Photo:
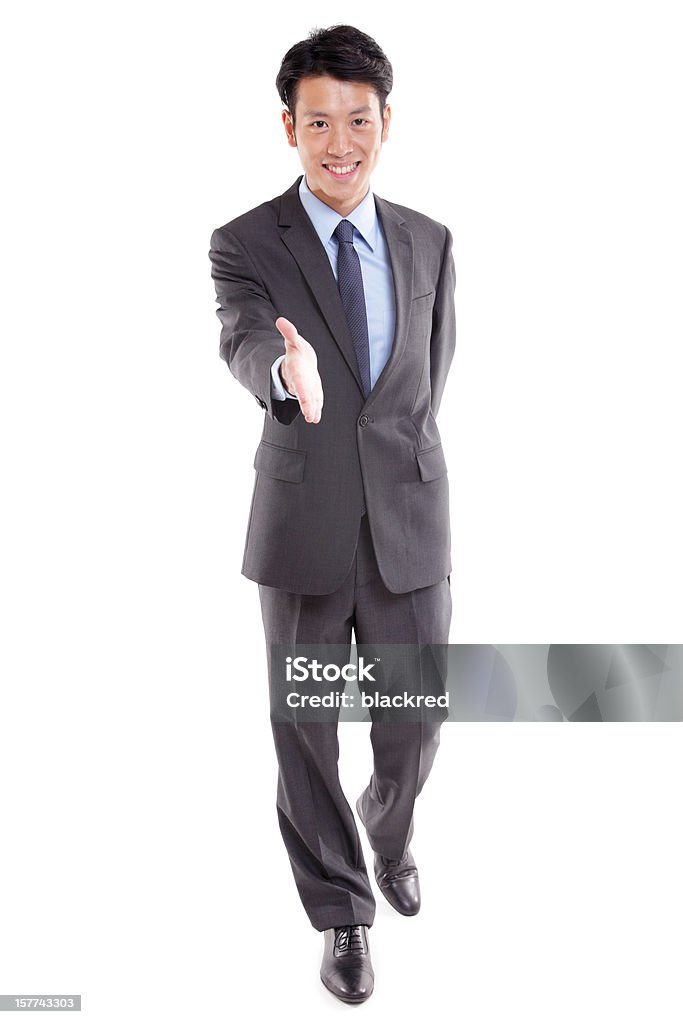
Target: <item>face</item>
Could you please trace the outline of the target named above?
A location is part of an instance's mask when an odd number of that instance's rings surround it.
[[[282,116],[289,144],[297,148],[309,188],[318,198],[343,216],[347,216],[361,201],[367,193],[371,174],[378,161],[382,144],[387,139],[391,112],[387,104],[381,118],[378,95],[369,84],[343,81],[326,76],[305,76],[298,84],[295,113],[296,125],[295,131],[289,111],[283,111]]]

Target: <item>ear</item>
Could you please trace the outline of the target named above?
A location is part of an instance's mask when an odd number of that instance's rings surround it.
[[[381,140],[383,142],[387,141],[389,130],[389,126],[391,118],[391,109],[390,105],[385,105],[383,116],[383,124]]]
[[[297,145],[294,128],[290,112],[283,108],[282,115],[282,119],[289,145],[295,148]]]

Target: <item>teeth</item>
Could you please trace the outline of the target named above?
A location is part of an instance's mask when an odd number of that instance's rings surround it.
[[[337,174],[343,174],[351,172],[357,166],[357,162],[352,164],[341,167],[330,165],[326,165],[327,169]]]

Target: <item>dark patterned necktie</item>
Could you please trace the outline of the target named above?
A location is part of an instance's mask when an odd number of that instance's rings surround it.
[[[337,278],[343,307],[351,334],[365,397],[370,394],[370,363],[367,315],[361,269],[359,256],[353,245],[353,224],[343,218],[336,227],[334,234],[338,241]],[[361,515],[365,514],[366,510],[363,494]]]
[[[360,260],[353,244],[353,225],[350,221],[342,219],[333,232],[339,243],[338,248],[337,275],[340,294],[352,339],[365,397],[370,394],[370,363],[367,315]]]

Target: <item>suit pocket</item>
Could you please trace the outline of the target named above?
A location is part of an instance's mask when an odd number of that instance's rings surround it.
[[[413,298],[410,305],[410,324],[416,328],[422,330],[428,327],[433,312],[434,300],[434,291],[424,295],[418,296]]]
[[[418,296],[412,298],[410,310],[413,317],[424,313],[430,313],[433,308],[435,296],[434,291]]]
[[[306,456],[306,451],[291,449],[276,445],[266,441],[261,441],[254,456],[254,467],[256,471],[269,477],[294,483],[303,481]]]
[[[428,481],[439,478],[447,474],[447,468],[441,443],[428,449],[416,452],[416,456],[420,474],[422,481]]]

